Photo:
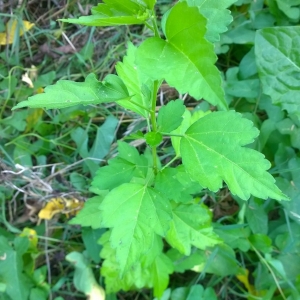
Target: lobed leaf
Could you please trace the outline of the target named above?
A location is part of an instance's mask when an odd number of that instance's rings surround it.
[[[150,77],[154,80],[158,80],[165,79],[169,85],[174,87],[181,93],[188,93],[195,98],[199,99],[203,98],[212,104],[217,105],[223,109],[227,109],[227,105],[221,85],[221,78],[220,73],[214,64],[217,58],[214,52],[214,48],[212,44],[206,40],[205,36],[206,32],[206,19],[201,15],[196,7],[188,7],[186,2],[177,3],[167,14],[165,22],[164,31],[167,41],[161,39],[156,37],[150,38],[142,43],[137,52],[137,65]]]
[[[120,78],[115,75],[108,75],[104,81],[100,82],[97,80],[95,74],[91,73],[86,77],[85,82],[76,82],[65,80],[60,80],[54,85],[47,86],[45,89],[45,93],[39,94],[29,97],[27,101],[22,101],[12,108],[12,110],[23,107],[40,108],[44,108],[48,109],[55,108],[63,108],[81,104],[85,105],[102,103],[107,102],[112,102],[120,100],[128,99],[130,98],[126,87]]]
[[[186,255],[190,255],[192,246],[196,246],[200,249],[204,249],[208,247],[214,246],[216,244],[221,242],[217,235],[213,233],[213,229],[210,224],[211,220],[211,214],[207,208],[203,206],[196,204],[179,204],[173,211],[173,218],[171,222],[170,229],[167,234],[166,239],[168,243],[182,253]]]
[[[229,112],[218,112],[212,113],[203,117],[190,126],[181,140],[181,152],[183,163],[193,179],[197,180],[203,187],[206,187],[215,192],[222,187],[223,179],[232,193],[245,200],[249,198],[251,194],[257,197],[264,199],[269,197],[279,200],[288,200],[288,197],[283,194],[275,184],[275,180],[266,170],[270,168],[270,163],[264,157],[264,155],[252,149],[241,147],[252,142],[259,133],[251,121],[242,118],[240,114],[231,111]]]
[[[221,0],[223,1],[215,0],[187,0],[188,6],[195,6],[199,9],[201,14],[207,19],[207,32],[205,36],[210,42],[216,42],[220,40],[220,34],[227,31],[227,27],[232,21],[232,17],[230,12],[227,8],[237,1],[235,0]]]
[[[264,93],[270,96],[274,104],[279,104],[290,113],[295,113],[300,119],[300,103],[299,99],[300,87],[299,83],[300,75],[300,27],[293,26],[295,27],[285,27],[267,28],[257,31],[255,45],[255,53],[259,74],[263,87]]]
[[[185,111],[185,107],[183,103],[183,101],[178,99],[179,100],[173,100],[169,102],[165,105],[161,107],[158,113],[157,121],[158,129],[161,132],[169,133],[179,127],[183,119],[182,116],[183,115]]]
[[[165,201],[161,197],[155,190],[147,186],[135,183],[125,183],[112,190],[104,199],[99,208],[102,212],[102,226],[112,228],[110,241],[112,248],[116,248],[116,254],[121,274],[129,270],[129,268],[135,264],[138,259],[150,249],[156,234],[164,236],[168,228],[171,217],[171,209],[169,203]]]

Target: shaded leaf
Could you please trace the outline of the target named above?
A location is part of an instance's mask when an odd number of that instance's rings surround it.
[[[99,286],[93,274],[93,272],[89,264],[84,255],[78,252],[71,252],[66,256],[66,260],[70,262],[74,265],[75,269],[74,279],[73,279],[76,289],[82,292],[87,295],[90,300],[105,300],[105,292],[101,286]]]
[[[255,53],[259,74],[263,87],[264,93],[270,96],[274,104],[279,104],[290,113],[295,113],[300,119],[300,104],[299,99],[300,87],[299,83],[300,75],[300,27],[293,26],[295,27],[285,27],[267,28],[257,31],[255,45]]]
[[[222,187],[222,181],[224,180],[232,193],[245,200],[249,198],[251,194],[257,197],[264,199],[270,197],[279,200],[288,200],[288,197],[283,194],[275,184],[275,180],[266,170],[270,168],[270,163],[266,160],[262,154],[250,148],[242,147],[247,144],[251,143],[258,134],[258,130],[253,127],[253,123],[247,119],[243,119],[240,114],[231,111],[229,112],[218,112],[212,113],[203,117],[190,126],[181,140],[181,152],[183,163],[193,179],[197,180],[203,187],[206,187],[215,192]]]

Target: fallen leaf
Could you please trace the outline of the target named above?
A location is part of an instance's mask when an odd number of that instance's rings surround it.
[[[22,21],[22,25],[21,23],[20,26],[16,26],[18,25],[18,21],[15,19],[10,19],[6,25],[6,32],[2,33],[0,33],[0,45],[3,45],[12,44],[16,35],[21,36],[27,31],[31,29],[34,25],[34,24],[27,21]],[[19,29],[19,32],[16,31]]]

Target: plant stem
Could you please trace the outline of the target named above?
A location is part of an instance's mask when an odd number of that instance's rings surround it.
[[[152,106],[150,114],[150,119],[152,127],[152,132],[157,132],[156,115],[156,99],[159,86],[159,83],[157,79],[155,82],[154,80],[152,99]],[[154,174],[157,174],[157,151],[156,146],[153,146],[152,148],[153,166]]]
[[[160,38],[159,30],[158,29],[156,15],[154,9],[152,12],[153,14],[151,19],[154,31],[155,37],[159,37]]]

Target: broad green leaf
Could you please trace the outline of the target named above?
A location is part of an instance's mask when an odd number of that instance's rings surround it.
[[[190,287],[180,287],[173,290],[171,296],[170,300],[217,300],[216,294],[215,294],[214,290],[210,287],[204,290],[203,286],[196,284],[198,285],[193,285]]]
[[[99,159],[103,159],[109,152],[112,143],[115,137],[115,133],[118,123],[119,125],[119,120],[112,115],[107,117],[104,123],[104,124],[99,127],[98,127],[94,142],[92,147],[90,151],[89,152],[89,156],[93,158]]]
[[[183,101],[178,99],[179,100],[173,100],[167,103],[167,105],[161,107],[158,113],[157,121],[158,129],[161,132],[169,133],[174,130],[178,128],[182,121],[183,120],[182,115],[184,114],[185,108]]]
[[[5,259],[0,259],[0,274],[1,282],[6,284],[5,293],[12,299],[28,299],[29,294],[30,290],[33,286],[33,283],[27,276],[23,271],[23,261],[22,256],[28,248],[29,244],[28,239],[22,238],[28,242],[22,245],[22,249],[17,249],[15,244],[14,249],[4,236],[0,236],[0,257]]]
[[[214,230],[224,242],[225,243],[233,249],[238,249],[244,252],[245,252],[249,251],[250,247],[250,242],[249,244],[248,237],[250,236],[251,232],[249,228],[250,227],[246,227],[243,225],[225,225],[215,224],[214,229]]]
[[[159,195],[154,189],[140,184],[130,183],[125,183],[112,190],[104,199],[100,206],[102,218],[102,226],[112,228],[112,232],[110,240],[111,246],[116,249],[116,254],[120,269],[120,273],[122,274],[135,264],[142,254],[146,253],[150,249],[156,234],[164,237],[169,226],[169,222],[171,218],[171,211],[170,204]]]
[[[271,253],[272,251],[272,242],[270,238],[266,235],[262,234],[254,234],[249,237],[249,241],[254,248],[255,246],[256,250],[257,250],[264,253]]]
[[[49,86],[45,88],[45,93],[35,95],[28,98],[28,100],[18,103],[13,109],[21,108],[26,106],[34,108],[44,108],[48,109],[55,108],[61,108],[68,107],[80,104],[86,105],[91,104],[95,104],[107,102],[112,102],[120,100],[128,99],[130,98],[126,87],[120,78],[115,75],[108,75],[104,81],[100,82],[97,80],[95,74],[91,73],[86,77],[85,82],[76,82],[65,80],[60,80],[54,85]]]
[[[122,25],[143,24],[147,20],[149,16],[147,11],[145,5],[149,5],[143,1],[125,0],[104,0],[103,3],[98,4],[98,6],[92,8],[92,16],[83,16],[78,19],[61,19],[61,21],[66,22],[84,25],[91,26],[113,26]],[[153,1],[149,3],[151,5]]]
[[[133,95],[130,99],[118,101],[118,104],[139,114],[145,117],[149,116],[149,111],[143,109],[143,107],[149,110],[151,109],[151,92],[153,89],[153,81],[140,71],[140,68],[135,64],[135,60],[136,52],[137,48],[131,43],[128,44],[127,55],[123,57],[123,62],[117,62],[116,69],[118,76],[122,79],[128,90],[130,95]],[[137,103],[138,105],[134,104]]]
[[[163,198],[167,199],[172,200],[178,203],[186,203],[191,202],[193,198],[192,195],[198,193],[201,191],[201,187],[198,183],[193,181],[186,172],[182,166],[175,168],[166,168],[161,171],[157,175],[155,179],[155,190],[159,191],[163,197]]]
[[[257,31],[255,45],[255,53],[259,74],[263,87],[264,93],[270,96],[274,104],[279,104],[290,113],[295,113],[300,119],[300,104],[299,99],[300,87],[299,83],[300,75],[300,26],[286,27],[267,28]]]
[[[188,6],[195,6],[199,8],[200,12],[207,20],[207,32],[205,36],[210,42],[215,42],[220,40],[220,34],[227,31],[227,27],[232,21],[232,17],[229,10],[227,8],[237,1],[235,0],[221,0],[223,1],[215,0],[187,0]]]
[[[101,286],[99,286],[95,278],[92,270],[89,264],[90,264],[86,259],[82,253],[76,252],[72,252],[66,256],[66,260],[72,263],[75,268],[74,279],[73,279],[76,289],[82,292],[89,297],[87,299],[92,299],[105,300],[105,292]]]
[[[218,112],[212,113],[203,117],[190,126],[181,140],[181,152],[183,163],[193,179],[198,181],[204,187],[206,187],[215,192],[223,186],[223,179],[233,194],[245,200],[249,198],[251,194],[257,197],[264,199],[269,197],[278,200],[288,200],[289,198],[283,194],[275,184],[275,180],[266,170],[270,168],[270,163],[266,160],[262,154],[250,148],[242,147],[253,142],[254,138],[258,136],[258,130],[253,127],[253,123],[247,119],[243,119],[240,114],[231,111],[229,112]]]
[[[101,202],[103,198],[102,196],[95,196],[95,197],[88,199],[84,204],[84,206],[74,218],[69,221],[69,224],[80,225],[84,227],[89,226],[90,226],[94,229],[100,228],[101,226],[101,213],[99,209],[98,209]]]
[[[285,15],[291,19],[298,20],[299,20],[300,14],[300,7],[299,9],[300,1],[298,0],[276,0],[278,7]],[[299,7],[296,7],[297,6]]]
[[[238,262],[235,257],[235,253],[233,249],[225,244],[221,244],[215,246],[212,248],[205,251],[198,250],[198,253],[202,255],[205,260],[205,263],[201,262],[201,264],[194,266],[192,270],[198,272],[204,272],[212,274],[215,274],[219,276],[225,276],[237,274],[239,267]]]
[[[102,228],[94,229],[90,227],[84,227],[80,230],[82,230],[82,239],[87,252],[89,257],[96,263],[100,263],[100,257],[101,245],[97,243],[100,237],[105,233],[105,229]]]
[[[265,208],[261,199],[250,198],[249,203],[249,205],[247,205],[245,215],[250,228],[254,234],[259,233],[263,234],[267,234],[268,232],[268,214]]]
[[[200,249],[204,249],[208,247],[212,246],[220,242],[220,240],[217,235],[213,233],[213,230],[211,226],[211,214],[209,210],[204,206],[196,204],[182,204],[173,209],[173,217],[170,225],[170,229],[167,234],[166,239],[170,245],[178,250],[182,253],[186,255],[190,255],[191,251],[191,246],[195,246]]]
[[[163,245],[162,239],[156,236],[152,245],[148,252],[144,255],[142,255],[140,259],[136,261],[135,265],[126,272],[122,278],[119,275],[119,265],[116,259],[116,249],[112,249],[109,242],[110,236],[110,232],[107,232],[101,237],[100,241],[103,246],[101,253],[101,257],[104,259],[101,270],[101,274],[105,277],[106,289],[108,293],[115,292],[120,290],[139,289],[145,287],[154,288],[156,294],[161,294],[168,284],[168,276],[173,270],[173,266],[169,258],[162,253]]]
[[[156,37],[150,38],[142,43],[137,52],[137,65],[149,76],[154,80],[158,80],[165,79],[169,85],[174,87],[181,93],[188,93],[195,98],[199,99],[203,98],[212,104],[217,105],[223,109],[227,109],[227,105],[221,85],[221,78],[220,73],[214,64],[217,58],[215,54],[213,45],[205,39],[206,29],[206,19],[201,15],[196,7],[188,7],[187,2],[181,2],[176,4],[170,11],[165,22],[165,28],[164,32],[167,39],[166,41]]]

